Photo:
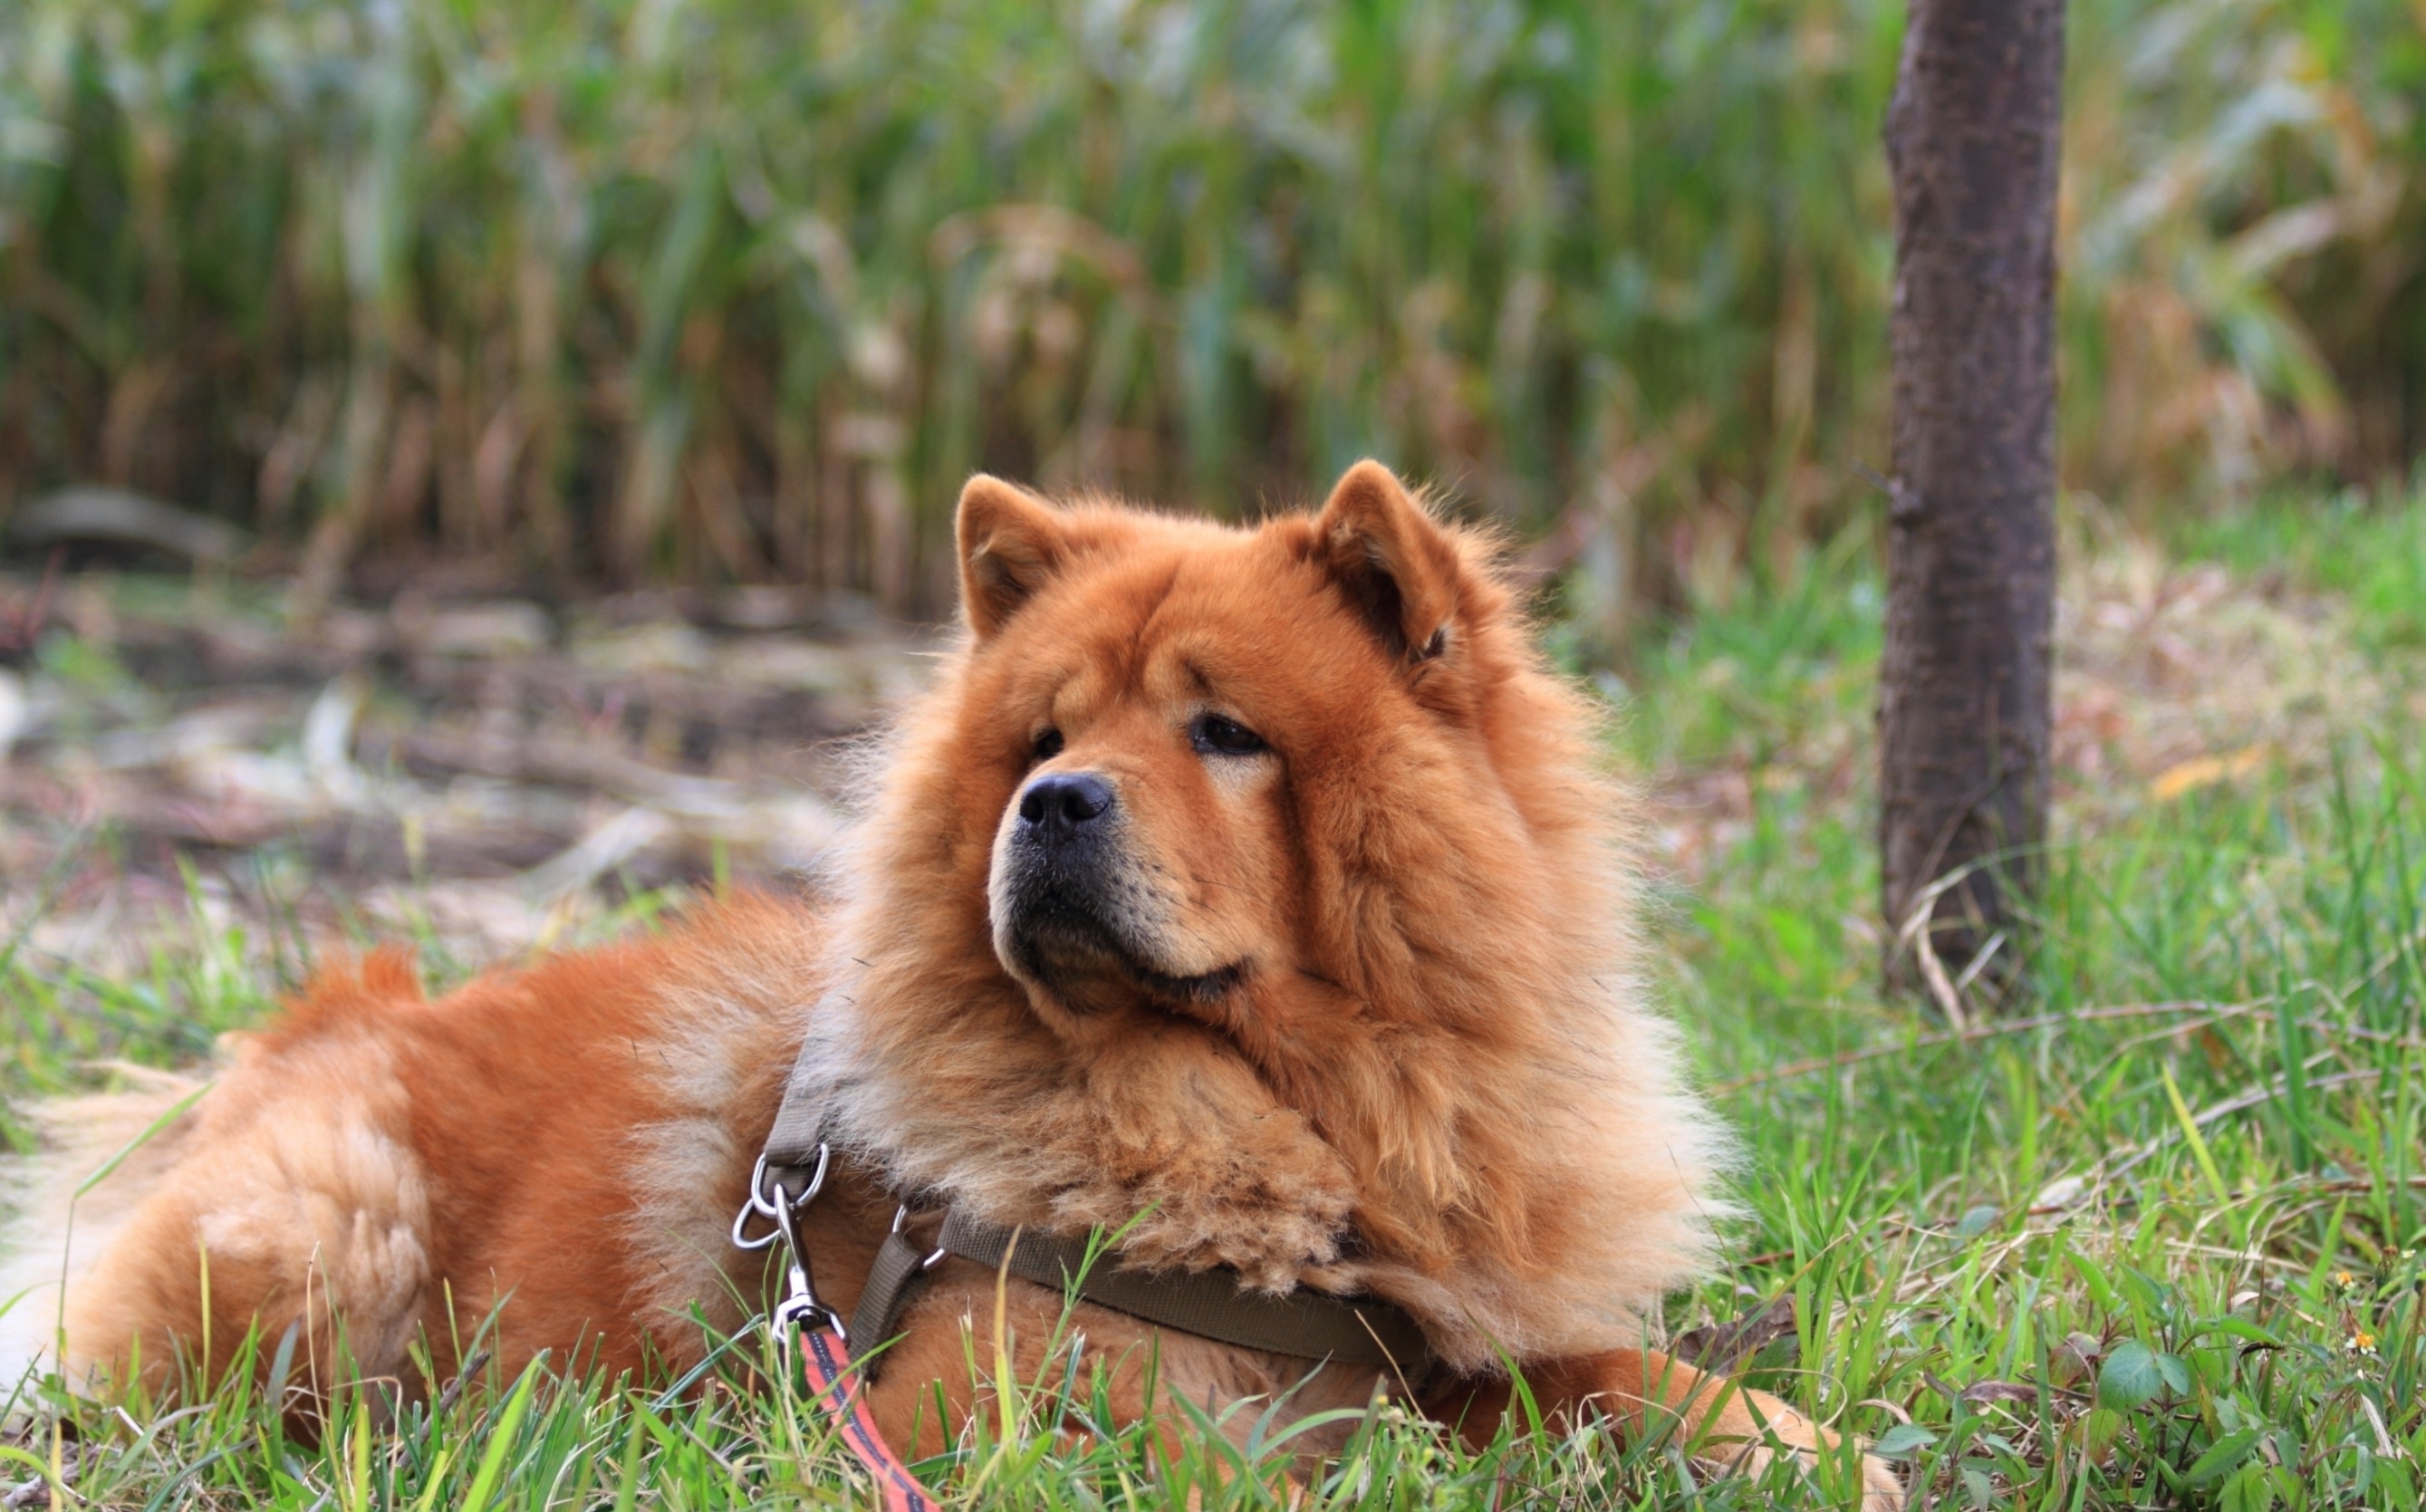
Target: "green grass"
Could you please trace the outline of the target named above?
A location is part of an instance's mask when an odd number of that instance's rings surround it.
[[[1869,553],[1854,545],[1653,636],[1625,674],[1618,737],[1644,764],[1686,773],[1738,763],[1779,775],[1753,783],[1750,822],[1694,886],[1664,890],[1669,997],[1746,1148],[1735,1265],[1673,1306],[1675,1327],[1735,1318],[1791,1297],[1796,1327],[1749,1362],[1749,1379],[1882,1441],[1949,1507],[2412,1507],[2426,1435],[2421,1195],[2426,1195],[2426,767],[2412,723],[2353,724],[2321,768],[2276,765],[2164,802],[2085,790],[2062,815],[2013,1013],[1960,1037],[1910,1005],[1878,1000],[1868,790],[1808,779],[1861,730],[1877,641]],[[493,1374],[384,1426],[348,1394],[316,1447],[289,1439],[255,1394],[231,1390],[179,1416],[39,1401],[18,1443],[47,1462],[53,1421],[73,1423],[76,1494],[108,1505],[444,1506],[840,1504],[845,1459],[784,1395],[753,1384],[763,1344],[740,1340],[704,1389]],[[1522,1435],[1475,1456],[1384,1413],[1312,1488],[1325,1506],[1832,1504],[1784,1484],[1693,1488],[1673,1447]],[[261,941],[202,932],[137,978],[106,980],[21,951],[0,980],[17,1092],[68,1084],[74,1058],[118,1052],[172,1061],[259,1011],[280,969]],[[1096,1411],[1089,1380],[1023,1382],[1011,1421],[978,1423],[955,1456],[924,1468],[951,1501],[1006,1506],[1182,1505],[1195,1485],[1208,1505],[1276,1504],[1274,1459],[1240,1461],[1199,1433],[1175,1474],[1154,1474],[1134,1432],[1062,1448],[1034,1425]],[[2414,682],[2402,594],[2380,586],[2418,569],[2426,509],[2285,503],[2182,537],[2175,550],[2347,598],[2354,634],[2381,673]]]
[[[2416,511],[2401,509],[2398,493],[2347,489],[2324,500],[2179,522],[2175,530],[2181,548],[2212,559],[2250,577],[2283,577],[2342,597],[2353,610],[2352,626],[2364,646],[2382,657],[2426,647],[2426,528],[2420,528]]]

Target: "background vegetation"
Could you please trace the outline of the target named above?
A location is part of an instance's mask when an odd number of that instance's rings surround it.
[[[1878,135],[1902,24],[1900,0],[1445,0],[770,6],[719,0],[22,0],[0,10],[0,510],[69,480],[119,480],[239,521],[307,553],[317,593],[353,558],[442,549],[562,577],[768,578],[871,591],[897,610],[946,603],[941,524],[970,467],[1242,510],[1307,492],[1358,453],[1377,452],[1536,534],[1604,635],[1653,600],[1720,592],[1748,559],[1772,565],[1855,512],[1884,455],[1884,338],[1892,238]],[[2288,465],[2371,475],[2406,466],[2425,411],[2426,36],[2403,0],[2075,0],[2064,207],[2064,466],[2072,485],[2143,511],[2235,492]]]
[[[239,585],[283,623],[357,571],[437,559],[490,563],[501,584],[778,581],[870,593],[889,609],[940,610],[944,518],[969,467],[1253,512],[1372,450],[1445,485],[1572,572],[1552,649],[1614,708],[1654,798],[1669,1002],[1745,1136],[1735,1264],[1674,1303],[1677,1331],[1747,1321],[1736,1362],[1755,1381],[1871,1438],[1944,1507],[2416,1506],[2425,1450],[2426,509],[2402,481],[2426,428],[2426,10],[2402,0],[2072,0],[2062,314],[2068,566],[2062,594],[2056,841],[2012,1013],[1960,1026],[1880,1000],[1870,778],[1879,589],[1868,469],[1882,466],[1890,243],[1878,128],[1892,78],[1900,0],[767,4],[740,0],[16,0],[0,6],[0,530],[48,490],[81,480],[136,487],[244,526],[303,592]],[[173,759],[259,783],[411,755],[264,716],[244,739],[177,721],[139,766],[93,708],[142,703],[113,642],[126,594],[232,621],[225,585],[33,576],[7,581],[0,692],[19,691],[3,821],[56,860],[0,880],[0,1094],[90,1086],[108,1059],[191,1064],[226,1029],[257,1021],[338,930],[281,905],[306,883],[354,886],[333,848],[197,828],[190,932],[170,940],[112,911],[118,821],[68,781],[130,769],[145,794]],[[331,1432],[300,1443],[237,1389],[166,1414],[28,1384],[0,1409],[8,1504],[325,1507],[839,1504],[849,1461],[795,1404],[752,1378],[752,1339],[721,1358],[718,1385],[538,1373],[443,1388],[392,1422],[341,1392]],[[1325,1506],[1744,1506],[1833,1499],[1692,1479],[1674,1446],[1525,1434],[1476,1457],[1377,1414],[1311,1489]],[[1276,1463],[1199,1435],[1179,1471],[1149,1473],[1136,1435],[1073,1445],[1037,1430],[1089,1406],[1085,1376],[1029,1383],[1027,1414],[924,1468],[952,1504],[1084,1507],[1278,1505]],[[629,603],[468,605],[453,648],[332,615],[360,658],[612,641],[576,703],[604,751],[716,649]],[[569,935],[646,927],[682,890],[621,872]],[[316,660],[261,676],[303,726],[364,696]],[[687,735],[628,739],[646,792],[704,766]],[[728,618],[814,649],[799,607],[729,594]],[[416,777],[494,828],[497,798],[456,762]],[[485,963],[450,953],[408,823],[435,982]],[[501,728],[545,700],[495,679]]]

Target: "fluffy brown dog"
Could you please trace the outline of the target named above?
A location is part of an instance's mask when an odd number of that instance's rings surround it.
[[[767,1297],[764,1266],[725,1239],[796,1056],[839,1154],[838,1175],[806,1217],[808,1250],[830,1299],[849,1307],[900,1195],[1057,1233],[1126,1226],[1120,1262],[1147,1269],[1233,1266],[1257,1288],[1373,1293],[1410,1311],[1454,1378],[1425,1389],[1427,1407],[1486,1436],[1507,1403],[1506,1358],[1561,1412],[1596,1407],[1627,1425],[1673,1414],[1709,1460],[1739,1463],[1830,1441],[1782,1402],[1732,1389],[1644,1348],[1662,1296],[1707,1263],[1723,1138],[1678,1079],[1672,1032],[1644,1005],[1625,855],[1625,798],[1596,774],[1587,711],[1542,668],[1480,539],[1435,522],[1383,467],[1360,463],[1319,512],[1240,529],[1095,504],[1060,509],[985,477],[965,489],[958,521],[968,643],[882,753],[830,916],[767,900],[723,902],[663,935],[491,976],[430,1003],[395,956],[318,982],[276,1027],[245,1038],[214,1088],[94,1193],[64,1311],[71,1371],[169,1377],[179,1356],[219,1368],[247,1327],[299,1328],[303,1360],[334,1380],[341,1325],[351,1371],[402,1376],[415,1338],[450,1369],[457,1341],[493,1309],[496,1350],[509,1367],[542,1349],[619,1369],[697,1361],[707,1322],[733,1330]],[[881,1431],[907,1453],[931,1452],[981,1398],[962,1353],[967,1320],[995,1314],[993,1274],[955,1260],[919,1297],[869,1401]],[[1377,1372],[1328,1368],[1169,1331],[1159,1337],[1161,1390],[1198,1402],[1282,1393],[1303,1414],[1397,1389]],[[170,1085],[58,1110],[57,1169],[73,1177],[182,1095]],[[1076,1323],[1132,1415],[1149,1415],[1139,1319],[1082,1303]],[[1007,1319],[1024,1374],[1040,1363],[1063,1298],[1012,1280]],[[1883,1465],[1859,1460],[1876,1503],[1899,1499]],[[942,1380],[949,1421],[919,1418]]]

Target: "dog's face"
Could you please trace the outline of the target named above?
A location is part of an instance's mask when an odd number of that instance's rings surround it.
[[[993,479],[972,482],[960,510],[965,605],[977,643],[966,665],[959,737],[1001,782],[962,801],[993,805],[985,902],[994,952],[1050,1024],[1070,1033],[1130,1012],[1178,1013],[1266,1042],[1314,988],[1368,999],[1358,955],[1397,937],[1384,887],[1458,867],[1457,840],[1515,818],[1478,724],[1478,704],[1495,680],[1476,631],[1501,632],[1505,600],[1469,563],[1470,547],[1432,521],[1384,469],[1367,463],[1348,475],[1319,516],[1277,519],[1253,531],[1109,510],[1059,511]]]
[[[1177,1010],[1217,1005],[1256,975],[1296,967],[1279,902],[1296,892],[1285,820],[1284,753],[1258,727],[1278,713],[1240,624],[1189,613],[1189,563],[1180,562],[1163,602],[1140,623],[1136,583],[1081,585],[1054,610],[1100,626],[1092,636],[1044,636],[1013,677],[1018,689],[1003,709],[1008,733],[1021,743],[1023,772],[994,836],[987,898],[995,951],[1005,968],[1052,1005],[1077,1015],[1098,1014],[1140,998]]]

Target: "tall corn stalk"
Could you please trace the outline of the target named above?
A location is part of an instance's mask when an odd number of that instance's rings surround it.
[[[766,7],[736,0],[22,0],[0,9],[0,506],[76,478],[115,477],[296,542],[315,592],[364,559],[443,549],[577,577],[788,579],[869,593],[895,610],[934,610],[948,598],[943,512],[971,466],[1248,512],[1302,494],[1356,454],[1381,452],[1574,562],[1576,600],[1616,639],[1645,599],[1718,593],[1868,506],[1863,469],[1883,464],[1888,205],[1876,144],[1900,29],[1896,0],[1316,4],[1312,0]],[[2364,472],[2406,463],[2426,395],[2418,268],[2418,14],[2400,0],[2080,0],[2075,8],[2064,216],[2065,479],[2127,508],[2156,508],[2306,464]]]

